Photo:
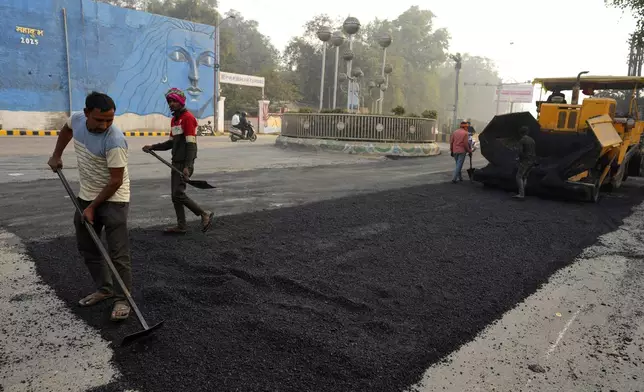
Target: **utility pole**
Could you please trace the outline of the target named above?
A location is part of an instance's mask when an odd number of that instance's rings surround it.
[[[219,111],[220,89],[220,25],[226,20],[235,18],[235,16],[231,15],[221,20],[218,11],[216,16],[215,35],[215,80],[215,84],[213,104],[214,123],[213,130],[215,132],[220,131],[218,128],[220,112]]]
[[[453,119],[452,128],[455,129],[456,125],[458,108],[459,90],[459,81],[460,71],[462,67],[462,58],[459,52],[455,55],[450,56],[455,62],[455,69],[456,73],[455,78],[455,95],[454,106]]]

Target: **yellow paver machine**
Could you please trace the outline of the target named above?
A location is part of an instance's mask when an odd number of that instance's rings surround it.
[[[544,101],[537,101],[537,119],[529,112],[512,113],[495,116],[479,136],[481,154],[490,162],[487,166],[474,172],[473,180],[489,186],[497,186],[511,190],[516,188],[515,178],[517,165],[517,136],[519,128],[525,125],[530,129],[529,134],[536,142],[537,165],[530,172],[527,185],[528,193],[578,198],[596,202],[602,189],[619,188],[628,176],[641,176],[644,123],[641,119],[637,102],[640,88],[644,88],[644,77],[606,76],[581,76],[588,72],[581,72],[577,77],[559,78],[537,78],[533,82],[552,94]],[[622,108],[618,108],[618,103],[615,98],[619,93],[627,99]],[[572,91],[572,98],[569,105],[562,91]],[[589,97],[579,104],[580,91]]]

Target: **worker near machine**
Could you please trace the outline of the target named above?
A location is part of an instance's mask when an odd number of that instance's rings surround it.
[[[183,176],[173,170],[171,174],[171,195],[177,219],[177,225],[164,230],[165,234],[185,234],[187,230],[185,211],[184,206],[201,219],[201,227],[203,232],[209,231],[214,217],[214,213],[203,209],[195,202],[186,195],[186,178],[190,178],[194,171],[194,164],[197,154],[196,132],[198,124],[192,113],[185,108],[186,97],[180,89],[172,88],[166,94],[166,99],[172,113],[170,138],[166,142],[143,146],[143,151],[155,150],[160,151],[172,150],[172,165],[182,172]]]
[[[450,154],[455,160],[455,168],[452,180],[452,183],[462,182],[462,168],[466,155],[472,153],[472,149],[469,141],[468,124],[465,120],[460,123],[460,128],[453,132],[450,138]]]
[[[471,122],[468,118],[467,122],[468,128],[468,140],[470,144],[472,151],[474,151],[476,150],[475,145],[474,134],[475,136],[476,132],[475,128],[471,125]]]
[[[534,139],[529,136],[529,129],[526,125],[519,128],[518,137],[518,167],[517,169],[516,180],[518,188],[518,194],[512,197],[519,200],[524,200],[525,196],[525,190],[527,183],[527,179],[531,169],[533,168],[536,162],[536,151]]]
[[[467,122],[468,128],[468,132],[470,135],[470,136],[475,134],[476,132],[475,128],[471,125],[471,122],[468,118]]]
[[[132,275],[129,242],[129,233],[127,224],[130,196],[130,182],[128,172],[128,146],[123,132],[113,125],[115,113],[115,103],[109,96],[97,92],[93,92],[86,97],[84,111],[72,114],[60,131],[53,154],[48,161],[48,165],[55,172],[63,167],[62,155],[67,145],[73,138],[79,175],[80,189],[77,198],[83,213],[76,212],[74,218],[77,246],[94,281],[97,290],[78,301],[80,306],[87,307],[111,298],[115,299],[111,315],[111,321],[123,320],[129,317],[130,307],[119,286],[114,287],[111,272],[85,225],[84,220],[89,222],[100,237],[103,227],[105,230],[109,255],[128,290],[132,292]]]

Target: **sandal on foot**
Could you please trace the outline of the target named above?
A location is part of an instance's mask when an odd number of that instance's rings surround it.
[[[213,222],[214,216],[214,212],[209,212],[207,217],[202,217],[202,221],[201,219],[202,225],[202,232],[207,232],[211,227]]]
[[[126,319],[129,317],[130,309],[131,309],[127,301],[119,300],[120,301],[115,301],[113,309],[110,317],[111,321],[121,321]]]
[[[106,293],[99,291],[97,291],[83,298],[78,302],[80,306],[85,307],[93,306],[94,305],[102,301],[110,298],[114,295],[110,293]]]
[[[165,234],[186,234],[187,230],[178,226],[174,226],[174,227],[167,228],[162,232]]]

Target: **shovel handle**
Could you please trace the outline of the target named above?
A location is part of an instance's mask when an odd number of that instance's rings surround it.
[[[144,151],[152,155],[160,161],[166,165],[178,174],[185,180],[186,179],[184,173],[175,167],[169,162],[151,150]]]

